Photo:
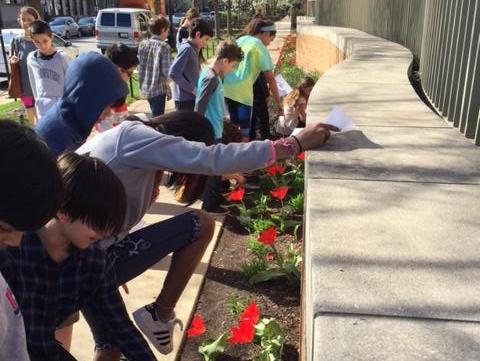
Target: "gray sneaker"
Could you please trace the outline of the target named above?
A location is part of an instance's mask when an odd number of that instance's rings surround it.
[[[159,320],[155,311],[154,303],[152,303],[140,308],[133,313],[134,320],[138,327],[160,353],[166,355],[173,351],[173,330],[177,322],[180,326],[180,329],[183,330],[183,324],[181,320],[176,317],[175,312],[169,321],[165,322]]]

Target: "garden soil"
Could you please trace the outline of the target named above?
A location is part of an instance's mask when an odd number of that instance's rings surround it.
[[[272,317],[277,320],[285,334],[284,361],[296,361],[299,357],[300,319],[300,281],[276,280],[251,286],[241,274],[241,266],[249,257],[247,246],[249,238],[248,234],[240,225],[235,217],[227,214],[225,221],[222,235],[212,256],[211,263],[206,275],[205,282],[195,313],[201,315],[205,322],[207,330],[206,334],[194,338],[186,339],[183,351],[179,359],[183,361],[196,361],[203,360],[203,356],[198,352],[198,347],[206,340],[217,337],[238,323],[238,319],[229,313],[227,305],[232,296],[240,297],[246,304],[248,299],[256,302],[262,317]],[[253,344],[248,345],[228,345],[224,354],[218,357],[216,361],[243,361],[250,360],[259,355],[260,347]],[[280,250],[291,240],[290,236],[282,236],[277,239],[277,246]],[[300,247],[300,243],[296,244]]]

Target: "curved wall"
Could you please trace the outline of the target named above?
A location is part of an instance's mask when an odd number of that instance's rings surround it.
[[[402,44],[411,50],[419,65],[419,74],[424,91],[441,115],[468,138],[473,138],[476,144],[480,145],[480,28],[480,0],[316,0],[316,20],[318,24],[354,28]]]

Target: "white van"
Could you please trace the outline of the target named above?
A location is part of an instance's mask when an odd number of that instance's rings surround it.
[[[103,9],[99,11],[96,20],[96,47],[101,49],[102,53],[113,44],[120,42],[132,48],[138,48],[139,43],[149,35],[148,28],[148,22],[151,16],[150,10],[135,8],[111,8],[107,9]]]

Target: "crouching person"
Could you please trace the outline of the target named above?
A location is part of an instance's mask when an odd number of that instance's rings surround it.
[[[121,182],[106,165],[97,159],[71,153],[60,157],[59,166],[64,185],[64,191],[60,208],[56,216],[36,232],[28,232],[24,234],[20,248],[7,248],[6,264],[2,272],[13,290],[24,315],[28,350],[32,361],[59,360],[75,360],[55,339],[55,329],[64,321],[87,304],[97,321],[108,329],[110,340],[130,360],[156,360],[143,337],[130,320],[116,283],[114,270],[104,251],[94,244],[97,240],[117,233],[121,228],[126,212],[126,201],[125,192]]]

